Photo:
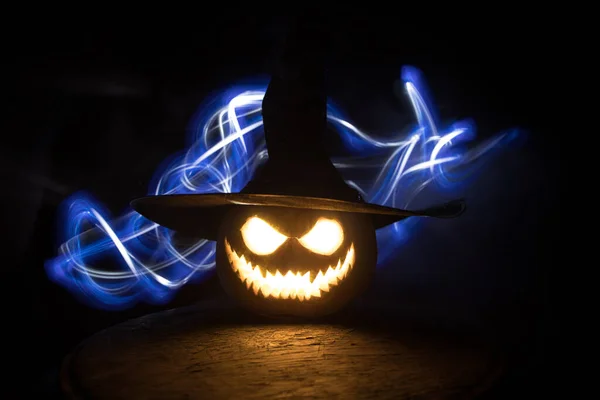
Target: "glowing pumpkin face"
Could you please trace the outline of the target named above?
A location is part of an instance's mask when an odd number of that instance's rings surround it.
[[[224,220],[219,235],[217,249],[217,270],[225,290],[241,301],[243,305],[263,314],[309,316],[324,315],[338,310],[363,290],[368,284],[375,270],[376,258],[375,232],[368,217],[354,214],[309,210],[250,207],[233,210]]]

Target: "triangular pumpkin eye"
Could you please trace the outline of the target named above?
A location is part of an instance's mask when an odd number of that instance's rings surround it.
[[[299,242],[306,248],[315,253],[323,255],[331,255],[338,249],[343,242],[344,239],[344,235],[342,227],[336,220],[331,219],[321,218],[316,223],[312,229],[309,232],[299,239]]]
[[[247,248],[254,253],[258,255],[267,255],[272,253],[284,243],[289,238],[282,234],[265,221],[255,216],[248,219],[242,227],[241,230],[242,237]]]

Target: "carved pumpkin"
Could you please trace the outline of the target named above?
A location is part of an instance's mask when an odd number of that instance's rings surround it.
[[[267,207],[245,207],[233,209],[226,217],[219,232],[217,244],[217,271],[225,290],[240,301],[242,305],[259,313],[282,316],[318,316],[328,314],[336,311],[365,289],[374,274],[376,262],[376,246],[375,231],[369,217],[361,214],[314,210]]]

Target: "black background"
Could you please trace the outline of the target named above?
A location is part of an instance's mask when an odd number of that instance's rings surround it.
[[[6,351],[15,357],[13,386],[21,392],[31,388],[57,396],[57,372],[63,357],[84,337],[125,319],[222,293],[215,279],[183,289],[171,303],[162,307],[141,305],[124,312],[108,312],[88,308],[46,278],[42,263],[57,253],[56,206],[73,191],[86,190],[102,201],[115,215],[121,212],[132,198],[144,195],[156,167],[166,156],[184,147],[187,123],[207,94],[247,78],[269,74],[274,44],[285,30],[285,19],[247,16],[227,20],[226,29],[219,18],[207,19],[192,27],[134,27],[109,24],[78,26],[58,25],[8,43],[4,50],[10,57],[4,86],[8,101],[0,163],[4,183],[3,208],[7,250],[5,298],[19,340]],[[446,327],[484,330],[518,339],[515,348],[523,355],[511,376],[494,392],[499,399],[518,392],[527,396],[545,390],[549,361],[546,348],[559,332],[550,301],[553,238],[560,225],[558,214],[558,145],[552,127],[551,107],[555,100],[552,73],[557,55],[550,30],[517,19],[484,26],[444,25],[399,22],[397,17],[333,17],[328,22],[334,34],[330,75],[331,95],[353,121],[367,132],[384,134],[409,121],[408,103],[398,100],[393,91],[402,65],[414,65],[423,71],[442,119],[474,118],[481,139],[517,126],[527,133],[527,142],[496,157],[465,192],[470,209],[460,220],[427,223],[379,274],[370,297],[403,310],[406,316]]]

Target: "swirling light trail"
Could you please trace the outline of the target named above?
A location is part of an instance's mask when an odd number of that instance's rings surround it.
[[[200,279],[214,268],[215,243],[204,239],[186,243],[173,232],[155,224],[133,211],[110,223],[106,211],[88,195],[77,193],[64,203],[61,217],[65,225],[65,242],[60,246],[59,256],[45,264],[49,277],[70,290],[88,304],[107,309],[125,308],[141,300],[153,303],[163,303],[169,300],[177,289],[194,279]],[[348,181],[368,202],[407,208],[422,190],[434,183],[443,188],[452,188],[459,181],[451,176],[456,167],[471,163],[513,135],[503,134],[468,151],[454,151],[456,144],[473,137],[473,126],[464,120],[444,130],[439,130],[432,109],[424,94],[424,87],[417,69],[406,67],[401,74],[417,120],[417,126],[411,133],[389,139],[377,139],[363,132],[347,121],[335,107],[328,105],[328,122],[339,134],[347,153],[346,157],[333,159],[334,164]],[[259,165],[268,158],[262,129],[261,104],[265,91],[264,87],[259,90],[247,90],[222,100],[206,117],[195,122],[194,133],[188,151],[158,173],[150,191],[152,195],[193,193],[236,192],[242,189]],[[417,220],[410,218],[378,231],[378,238],[381,260],[393,252]],[[102,259],[109,260],[109,268],[91,266]],[[363,174],[362,183],[351,177]]]

